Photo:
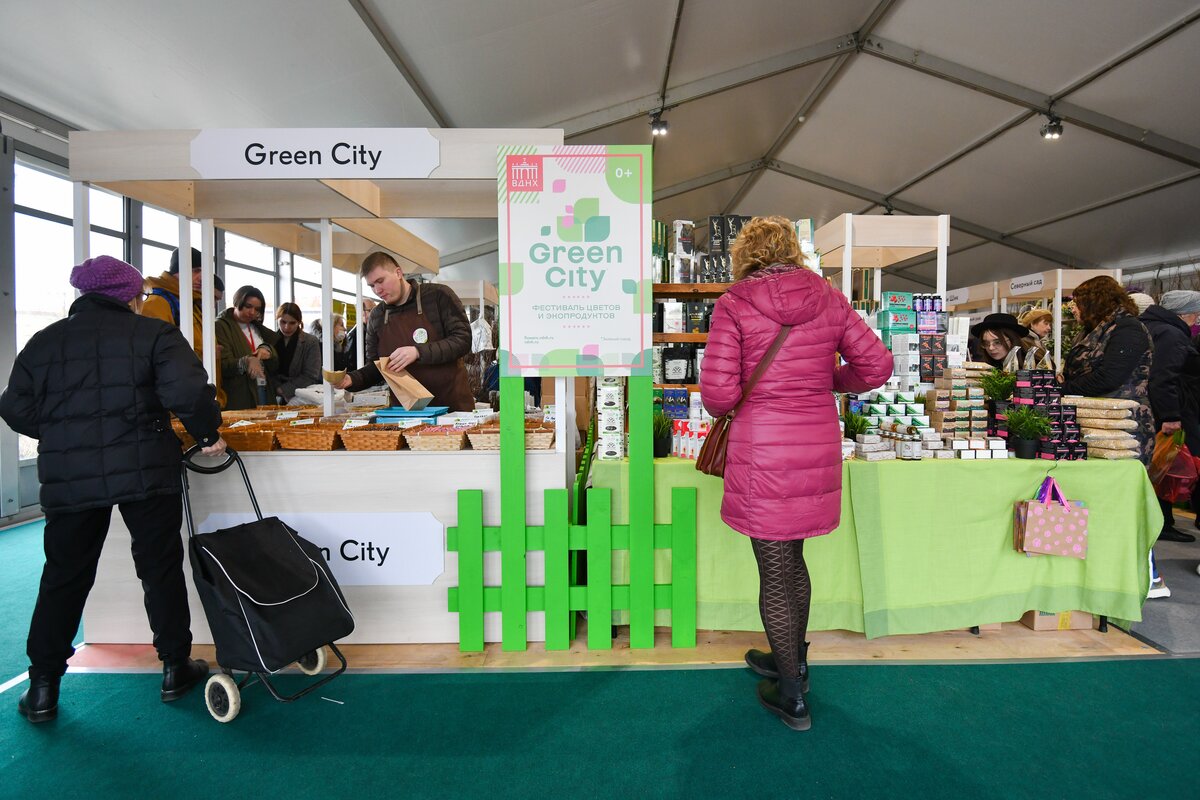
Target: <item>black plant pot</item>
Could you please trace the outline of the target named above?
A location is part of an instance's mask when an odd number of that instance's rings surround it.
[[[669,456],[671,452],[672,437],[667,436],[665,437],[655,438],[653,444],[653,454],[654,458],[664,458]]]
[[[1038,457],[1040,441],[1036,439],[1025,439],[1012,437],[1010,439],[1015,457],[1021,459],[1034,459]]]

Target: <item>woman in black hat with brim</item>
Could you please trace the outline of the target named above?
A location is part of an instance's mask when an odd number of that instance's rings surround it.
[[[1020,324],[1013,315],[1005,313],[991,313],[983,321],[971,327],[970,333],[973,338],[971,356],[974,361],[986,363],[1001,370],[1012,349],[1019,348],[1021,362],[1031,350],[1037,350],[1036,359],[1040,362],[1047,353],[1030,334],[1029,330]]]

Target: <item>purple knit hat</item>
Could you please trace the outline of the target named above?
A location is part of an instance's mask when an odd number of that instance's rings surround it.
[[[105,295],[127,304],[142,292],[143,277],[133,266],[111,256],[102,255],[87,260],[73,268],[69,281],[71,285],[82,293],[95,293]]]

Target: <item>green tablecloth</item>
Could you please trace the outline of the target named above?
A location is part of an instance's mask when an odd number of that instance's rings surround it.
[[[1148,582],[1147,554],[1163,522],[1154,494],[1140,463],[1104,461],[1058,462],[1052,473],[1071,499],[1084,501],[1090,510],[1088,559],[1025,556],[1012,550],[1012,503],[1032,496],[1051,464],[1043,461],[966,462],[954,461],[848,463],[843,468],[842,526],[830,535],[810,540],[804,548],[813,582],[812,630],[842,629],[863,632],[869,637],[946,630],[1017,619],[1025,610],[1082,610],[1124,620],[1139,620]],[[671,486],[697,487],[697,624],[704,630],[761,630],[757,607],[758,577],[749,543],[720,520],[722,481],[697,473],[691,460],[669,459],[655,461],[656,522],[668,522]],[[624,461],[597,461],[592,468],[592,486],[613,489],[613,522],[627,522],[628,468]],[[656,579],[663,580],[669,571],[669,556],[661,551],[656,558]],[[616,558],[614,580],[623,580],[624,559]]]

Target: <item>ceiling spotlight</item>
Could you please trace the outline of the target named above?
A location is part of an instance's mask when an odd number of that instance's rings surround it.
[[[1040,127],[1040,135],[1047,140],[1056,140],[1062,137],[1063,131],[1062,120],[1052,113],[1047,113],[1047,122]]]
[[[669,131],[669,123],[661,118],[662,111],[652,113],[650,125],[652,131],[652,135],[657,136],[666,136]]]

